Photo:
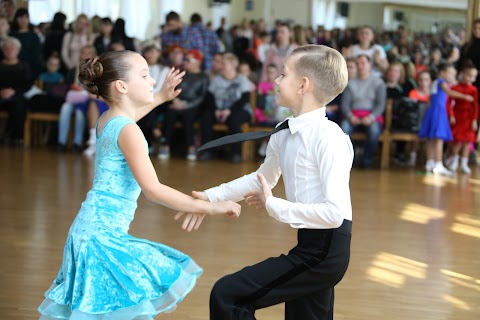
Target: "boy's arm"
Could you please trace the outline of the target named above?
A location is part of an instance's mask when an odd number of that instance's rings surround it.
[[[351,218],[351,207],[349,183],[350,175],[350,171],[353,159],[353,148],[349,137],[346,135],[340,139],[330,140],[327,145],[318,149],[315,153],[318,160],[318,165],[317,172],[311,172],[319,176],[323,186],[317,191],[323,194],[324,201],[320,203],[296,203],[271,196],[266,199],[266,208],[270,216],[281,222],[287,223],[296,228],[316,228],[321,229],[336,228],[340,226],[345,218]]]
[[[277,183],[280,177],[281,173],[279,162],[279,144],[281,137],[288,132],[280,132],[271,136],[267,148],[266,156],[264,161],[257,171],[223,184],[205,191],[210,201],[214,202],[227,200],[238,201],[243,200],[246,194],[261,191],[261,185],[257,177],[257,172],[259,172],[263,174],[272,189]]]

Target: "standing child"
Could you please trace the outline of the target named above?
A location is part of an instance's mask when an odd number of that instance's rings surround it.
[[[469,101],[473,101],[473,96],[455,91],[449,88],[449,84],[453,84],[455,80],[456,71],[452,64],[443,64],[439,66],[439,78],[433,82],[430,98],[430,104],[424,115],[418,137],[427,139],[427,152],[426,171],[435,173],[434,174],[451,176],[453,173],[444,166],[442,161],[443,153],[443,145],[444,141],[452,141],[453,137],[450,128],[446,106],[448,96]]]
[[[287,59],[281,75],[276,79],[278,104],[289,108],[294,115],[278,126],[283,129],[270,137],[264,162],[256,172],[202,192],[194,192],[194,196],[214,202],[228,199],[239,201],[245,198],[249,205],[266,208],[270,216],[298,230],[298,244],[287,254],[273,257],[220,279],[213,288],[210,299],[210,320],[255,319],[255,310],[285,302],[285,320],[333,319],[334,286],[344,277],[349,262],[352,220],[352,213],[349,184],[354,151],[350,139],[337,124],[327,119],[325,105],[345,89],[348,79],[346,61],[338,51],[321,45],[306,45],[295,49]],[[287,200],[274,197],[271,190],[278,182],[282,174]]]
[[[459,163],[459,155],[461,152],[460,169],[463,173],[471,174],[471,170],[468,166],[470,144],[476,141],[476,137],[475,133],[478,128],[478,91],[474,83],[476,79],[478,71],[472,64],[467,64],[460,70],[460,83],[452,87],[452,90],[474,97],[473,102],[462,99],[458,99],[448,98],[447,107],[454,141],[452,145],[452,155],[450,161],[449,169],[454,172],[457,170]]]
[[[103,53],[99,58],[88,59],[81,65],[79,77],[83,85],[87,87],[90,93],[101,96],[109,105],[109,109],[99,119],[97,125],[97,153],[95,159],[95,175],[92,187],[70,229],[65,246],[62,266],[56,279],[45,295],[45,299],[38,309],[44,319],[114,319],[118,320],[151,319],[161,312],[172,311],[193,287],[202,270],[190,257],[165,245],[133,237],[127,233],[135,211],[139,194],[142,190],[148,199],[173,209],[200,212],[200,215],[189,215],[182,227],[190,231],[199,225],[205,214],[227,214],[238,217],[240,210],[239,205],[231,202],[214,204],[193,198],[160,183],[148,154],[148,147],[141,131],[135,122],[161,103],[176,97],[180,91],[174,89],[181,81],[182,73],[171,70],[161,91],[154,97],[153,89],[155,82],[148,72],[148,66],[144,58],[137,53],[129,51]]]

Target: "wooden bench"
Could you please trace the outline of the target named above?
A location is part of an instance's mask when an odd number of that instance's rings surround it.
[[[379,141],[382,142],[381,155],[380,164],[380,168],[385,169],[389,168],[390,164],[391,146],[392,142],[397,141],[408,141],[410,142],[418,140],[418,136],[416,133],[404,132],[398,132],[392,131],[393,99],[388,99],[385,111],[385,115],[384,128],[380,136]],[[366,140],[366,133],[352,133],[352,140]]]
[[[0,117],[1,121],[0,128],[0,138],[3,138],[3,136],[5,132],[6,124],[6,120],[8,119],[9,115],[7,111],[0,111]]]
[[[52,122],[58,122],[59,118],[59,113],[36,112],[32,112],[28,111],[26,116],[24,128],[24,147],[29,147],[33,145],[44,145],[47,143],[51,130],[51,126]]]

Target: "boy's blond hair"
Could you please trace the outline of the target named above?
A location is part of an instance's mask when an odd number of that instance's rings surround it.
[[[344,90],[348,82],[348,74],[346,62],[343,56],[337,50],[321,45],[307,45],[298,47],[292,52],[291,56],[296,56],[295,67],[295,73],[301,77],[307,77],[313,85],[313,94],[315,98],[319,103],[326,104],[333,100],[339,94]]]

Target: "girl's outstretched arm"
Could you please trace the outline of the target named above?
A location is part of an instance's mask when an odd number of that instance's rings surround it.
[[[160,183],[147,151],[144,138],[142,133],[138,126],[131,124],[127,124],[122,130],[118,139],[118,144],[134,176],[146,197],[152,201],[161,204],[174,210],[185,212],[193,212],[203,214],[225,214],[238,216],[240,213],[240,205],[231,201],[227,201],[216,203],[212,203],[189,196],[170,187]]]
[[[156,107],[165,102],[172,100],[180,94],[181,89],[175,89],[180,83],[185,75],[185,71],[180,72],[180,70],[173,68],[171,68],[167,75],[165,80],[162,86],[160,91],[155,94],[153,103],[138,109],[136,111],[135,121],[139,121],[141,119]]]
[[[444,81],[441,85],[442,90],[450,97],[466,100],[471,102],[474,100],[473,96],[465,94],[462,93],[451,89]]]

